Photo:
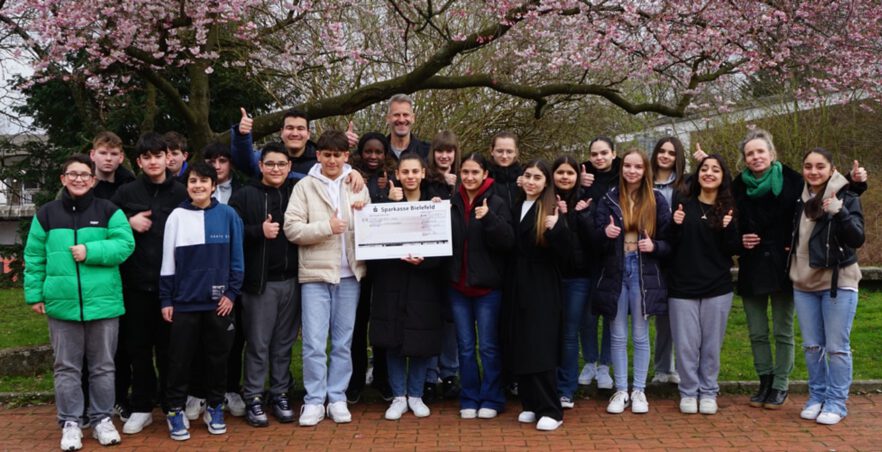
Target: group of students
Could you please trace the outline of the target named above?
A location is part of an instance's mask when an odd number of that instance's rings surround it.
[[[347,403],[356,403],[365,384],[367,336],[374,354],[374,383],[390,402],[385,419],[431,415],[424,398],[442,381],[444,395],[458,395],[461,418],[494,418],[505,408],[505,387],[517,393],[523,408],[517,419],[548,431],[562,426],[564,408],[573,408],[577,382],[615,389],[606,411],[648,413],[645,391],[650,361],[648,317],[656,316],[656,381],[678,383],[682,413],[715,414],[721,348],[733,297],[732,256],[739,255],[738,289],[744,300],[760,388],[750,404],[775,409],[787,401],[787,379],[793,364],[793,306],[799,312],[811,393],[801,417],[832,425],[844,417],[851,378],[850,331],[860,277],[855,251],[865,240],[858,194],[866,189],[866,171],[857,165],[845,176],[836,171],[831,153],[818,147],[804,154],[802,176],[777,161],[771,134],[753,129],[739,146],[746,168],[734,178],[721,155],[696,152],[695,172],[686,174],[686,152],[677,138],[661,138],[649,155],[634,147],[617,156],[613,141],[601,136],[588,144],[589,160],[581,164],[571,155],[519,164],[517,136],[505,131],[492,137],[489,160],[479,151],[462,156],[455,134],[442,130],[430,144],[413,136],[414,102],[404,94],[389,101],[389,134],[327,131],[313,144],[306,114],[292,109],[284,115],[280,142],[252,150],[251,120],[245,112],[231,131],[231,146],[210,145],[202,152],[206,160],[187,165],[180,135],[144,134],[135,148],[141,173],[136,179],[123,166],[122,142],[110,132],[97,136],[90,156],[73,156],[62,166],[60,199],[43,205],[33,220],[25,250],[25,298],[36,312],[47,314],[55,359],[56,401],[64,451],[82,448],[81,416],[102,445],[120,443],[110,414],[125,418],[124,433],[135,434],[151,423],[154,404],[160,402],[173,440],[189,439],[189,421],[202,416],[211,434],[225,433],[224,408],[256,427],[268,425],[267,408],[280,423],[296,420],[288,395],[294,383],[290,371],[291,349],[300,331],[303,342],[303,382],[306,392],[298,423],[310,427],[328,416],[338,423],[352,421]],[[453,256],[356,261],[352,217],[370,202],[444,201],[451,202]],[[772,364],[766,305],[771,298],[778,363]],[[633,348],[633,380],[628,382],[629,313]],[[243,186],[232,179],[232,165],[253,179]],[[579,373],[579,341],[587,364]],[[597,340],[600,317],[604,318],[603,340]]]

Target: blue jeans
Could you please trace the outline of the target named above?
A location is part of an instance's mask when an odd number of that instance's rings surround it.
[[[386,356],[387,364],[389,385],[395,397],[399,397],[408,396],[422,398],[426,372],[429,363],[432,358],[426,357],[407,357],[400,354],[400,350],[387,350]]]
[[[303,380],[307,394],[303,400],[308,404],[324,404],[326,397],[329,402],[346,401],[345,393],[352,373],[351,348],[355,318],[359,296],[360,286],[354,277],[340,279],[339,284],[321,283],[302,283],[302,296]],[[330,356],[329,361],[326,351],[329,332],[331,341]]]
[[[858,302],[858,293],[854,291],[839,289],[836,298],[831,298],[829,290],[806,292],[794,289],[794,302],[799,321],[808,373],[809,399],[806,406],[822,402],[824,412],[836,413],[843,417],[847,415],[846,403],[852,379],[852,357],[850,349],[850,335]]]
[[[562,346],[562,360],[557,372],[558,391],[561,396],[572,399],[578,384],[579,362],[579,335],[582,324],[584,310],[588,308],[588,298],[591,286],[591,280],[587,278],[562,279],[562,284],[564,299],[564,314]],[[594,335],[596,347],[596,329]]]
[[[425,382],[432,384],[437,383],[439,379],[444,379],[456,376],[459,370],[457,337],[454,323],[445,321],[443,329],[442,347],[442,351],[440,355],[430,358],[427,368]]]
[[[461,409],[472,409],[487,408],[501,411],[505,403],[501,382],[502,362],[499,344],[499,333],[498,329],[501,305],[501,293],[497,289],[482,297],[468,297],[451,288],[449,292],[457,334],[461,382],[460,403]],[[484,374],[482,380],[477,361],[476,342],[480,342],[480,356]]]
[[[634,374],[633,389],[644,390],[650,359],[650,348],[648,330],[648,319],[644,317],[642,295],[640,285],[640,270],[637,252],[630,252],[625,254],[624,271],[622,282],[622,290],[618,301],[616,317],[612,320],[611,329],[611,351],[614,370],[614,378],[617,391],[628,391],[628,352],[627,348],[628,332],[628,315],[630,310],[632,325],[632,335],[634,347]]]
[[[598,335],[597,333],[600,316],[595,316],[592,312],[591,308],[592,304],[592,298],[589,291],[587,303],[583,310],[580,336],[582,351],[582,355],[586,364],[597,363],[604,365],[609,365],[612,363],[610,346],[611,342],[610,335],[611,333],[610,320],[607,316],[602,316],[603,324],[600,346],[598,346]],[[595,282],[591,280],[592,286]]]

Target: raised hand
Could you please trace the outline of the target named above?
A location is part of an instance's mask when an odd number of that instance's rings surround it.
[[[693,158],[697,161],[699,161],[699,162],[708,156],[708,154],[704,152],[701,148],[700,144],[696,141],[696,150],[693,154]]]
[[[388,183],[389,185],[389,193],[388,198],[393,201],[400,201],[404,198],[403,191],[402,187],[395,187],[394,182],[390,179]]]
[[[332,217],[329,221],[331,228],[333,234],[337,235],[341,234],[346,231],[347,227],[347,223],[345,220],[338,218],[338,210],[335,210]]]
[[[152,222],[150,218],[153,211],[147,210],[134,215],[129,218],[129,222],[132,229],[140,233],[144,233],[148,231],[152,226]]]
[[[557,223],[559,219],[559,207],[555,206],[554,210],[552,215],[546,216],[545,221],[545,226],[547,230],[553,229]]]
[[[566,202],[561,199],[559,195],[556,195],[557,207],[561,213],[565,214],[569,211],[568,210]]]
[[[584,163],[581,166],[580,178],[580,182],[581,186],[586,187],[586,188],[592,186],[594,181],[594,175],[588,172]]]
[[[841,209],[843,204],[842,200],[837,198],[834,193],[829,197],[824,199],[822,205],[824,211],[830,215],[834,215],[838,213]]]
[[[642,236],[638,241],[638,249],[640,252],[649,253],[653,252],[655,247],[654,241],[651,238],[647,231],[644,230]]]
[[[238,130],[241,135],[245,135],[250,134],[253,129],[253,119],[249,116],[247,112],[244,108],[240,107],[241,116],[240,121],[238,126]]]
[[[359,138],[358,134],[354,130],[353,121],[349,121],[348,128],[346,132],[345,132],[348,142],[350,148],[354,148],[357,146]]]
[[[593,199],[589,198],[586,200],[579,200],[575,206],[574,207],[576,211],[581,211],[587,209],[590,205]]]
[[[613,239],[617,238],[621,232],[621,228],[615,225],[614,217],[610,214],[610,222],[605,228],[605,233],[608,238]]]
[[[685,212],[682,204],[678,204],[678,208],[673,214],[673,220],[675,224],[681,225],[683,222],[685,218]]]
[[[479,220],[483,218],[489,212],[489,208],[487,202],[487,198],[484,198],[482,206],[478,206],[474,208],[475,214],[476,219]]]
[[[280,230],[280,226],[278,222],[273,222],[271,214],[268,214],[266,219],[262,224],[263,233],[266,239],[275,239],[278,235]]]
[[[731,222],[733,218],[733,213],[734,213],[732,209],[731,208],[723,218],[722,220],[722,224],[723,228],[726,228]]]
[[[858,160],[853,160],[853,167],[851,173],[851,178],[853,182],[857,182],[862,183],[867,182],[868,178],[867,170],[863,167],[861,167]]]
[[[743,234],[742,239],[742,244],[745,249],[752,249],[761,243],[761,237],[756,234],[751,233],[749,234]]]

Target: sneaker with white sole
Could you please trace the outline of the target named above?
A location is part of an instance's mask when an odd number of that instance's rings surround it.
[[[120,404],[114,404],[113,415],[116,415],[123,423],[127,422],[130,415],[130,411],[126,405]]]
[[[394,398],[391,404],[384,414],[384,418],[388,420],[399,420],[402,416],[402,415],[408,411],[408,403],[407,398],[403,396],[399,396]]]
[[[190,420],[194,420],[198,419],[200,415],[204,412],[206,403],[205,399],[194,397],[188,395],[185,406],[185,413],[186,417]]]
[[[145,427],[151,425],[153,420],[151,413],[139,412],[134,412],[129,415],[128,421],[123,425],[123,433],[128,434],[135,434],[141,432]]]
[[[614,385],[612,377],[610,375],[610,370],[608,365],[598,365],[597,368],[595,377],[597,381],[597,385],[598,389],[612,389]]]
[[[830,412],[822,412],[817,416],[816,421],[818,424],[829,425],[833,425],[837,424],[842,420],[842,416],[836,413]]]
[[[102,446],[114,445],[115,444],[120,444],[121,439],[119,434],[112,422],[111,417],[106,417],[94,426],[92,433],[93,438],[97,439]]]
[[[480,408],[477,413],[477,417],[483,419],[491,419],[497,417],[498,413],[497,410],[489,408]]]
[[[699,413],[706,415],[713,415],[717,413],[718,409],[718,405],[715,398],[702,398],[699,402]]]
[[[587,386],[591,384],[595,377],[597,368],[595,363],[586,363],[583,367],[578,377],[578,384],[580,385]]]
[[[609,403],[607,407],[607,412],[613,414],[618,414],[623,413],[625,409],[629,406],[629,397],[627,391],[616,391],[611,398]]]
[[[696,397],[683,397],[680,401],[679,408],[681,413],[686,414],[696,414],[698,411],[698,401]]]
[[[560,403],[562,408],[565,409],[570,409],[574,408],[574,400],[569,397],[563,396],[561,397],[560,398]]]
[[[241,417],[245,415],[246,411],[246,405],[243,399],[239,393],[233,392],[227,392],[225,395],[225,401],[224,406],[230,413],[232,415],[236,417]]]
[[[468,408],[466,409],[461,409],[460,412],[460,417],[463,419],[475,419],[477,416],[477,409]]]
[[[518,419],[518,421],[522,423],[532,423],[536,422],[536,417],[535,412],[529,411],[523,411],[519,414]]]
[[[800,418],[808,420],[816,420],[820,414],[822,410],[822,403],[812,403],[804,408],[800,414]]]
[[[223,409],[223,405],[219,403],[216,407],[206,406],[205,412],[203,414],[203,421],[206,425],[210,434],[216,435],[225,434],[227,430],[224,418]]]
[[[652,384],[660,384],[669,383],[669,374],[665,373],[664,373],[659,372],[655,373],[651,381]]]
[[[649,412],[649,406],[644,391],[640,390],[633,390],[630,397],[631,403],[631,409],[632,413],[637,414],[644,414]]]
[[[544,431],[553,431],[560,427],[564,422],[561,420],[557,420],[547,416],[543,416],[537,423],[536,426],[537,430]]]
[[[66,421],[63,427],[62,436],[60,444],[61,449],[65,451],[73,451],[82,449],[82,441],[83,435],[78,423],[74,421]]]
[[[190,434],[188,430],[188,421],[182,409],[173,409],[167,413],[166,418],[169,430],[170,438],[177,441],[182,441],[190,439]]]
[[[301,413],[299,419],[299,426],[314,426],[324,419],[325,415],[325,407],[320,404],[304,404],[301,408]]]
[[[669,381],[671,384],[675,384],[679,385],[681,382],[681,380],[677,372],[673,372],[673,373],[668,374]]]
[[[418,418],[428,417],[431,413],[429,407],[423,402],[422,398],[418,397],[407,397],[407,404],[410,409],[414,414]]]
[[[346,401],[330,402],[327,407],[327,413],[330,418],[336,423],[348,423],[352,421],[352,417],[350,412],[348,409],[348,405]]]

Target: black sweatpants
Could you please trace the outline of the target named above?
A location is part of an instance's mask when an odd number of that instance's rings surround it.
[[[161,398],[166,386],[167,355],[169,332],[169,324],[162,320],[158,292],[124,289],[124,300],[126,312],[121,318],[120,327],[122,338],[120,346],[125,347],[131,368],[131,412],[151,412],[157,401],[157,394]]]
[[[213,310],[200,312],[174,312],[171,325],[168,372],[168,384],[166,392],[166,398],[169,409],[185,407],[192,370],[192,362],[198,352],[204,359],[204,384],[208,406],[216,406],[224,401],[227,379],[227,359],[235,337],[235,324],[233,315],[220,316]]]
[[[522,404],[524,411],[530,411],[535,413],[537,420],[544,416],[547,416],[559,421],[563,420],[563,413],[557,388],[557,384],[556,369],[550,370],[538,373],[517,375],[519,398]]]
[[[368,344],[368,327],[370,312],[372,281],[368,275],[361,280],[359,303],[357,308],[351,348],[352,374],[348,387],[348,391],[354,391],[359,393],[364,389],[368,360],[367,350]],[[374,387],[388,386],[388,373],[386,361],[385,350],[375,346],[373,350],[374,363],[373,370]]]

